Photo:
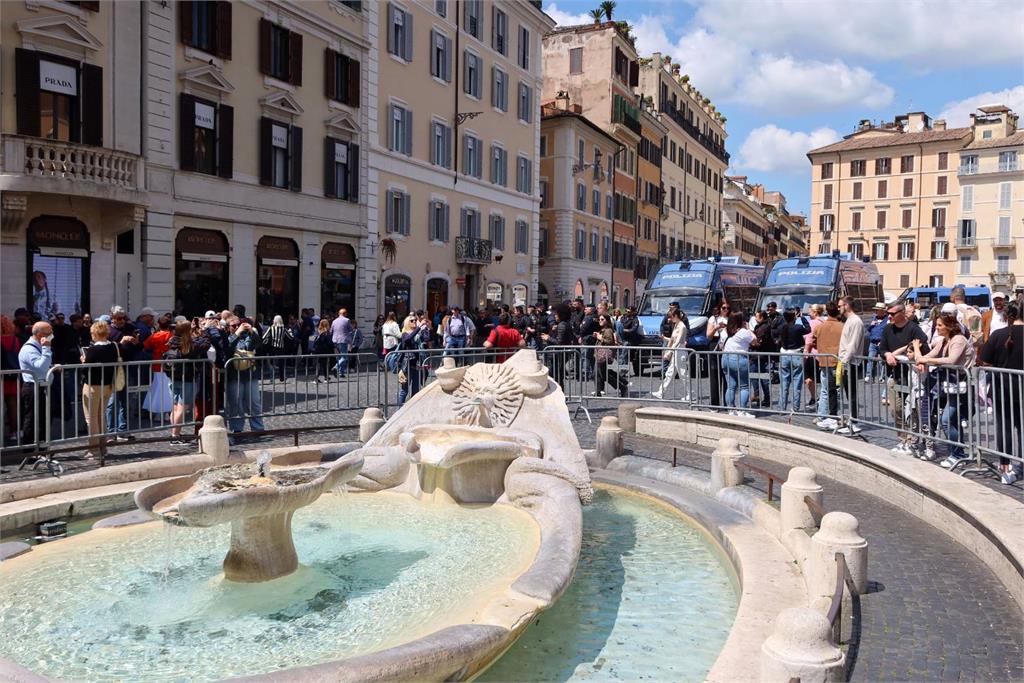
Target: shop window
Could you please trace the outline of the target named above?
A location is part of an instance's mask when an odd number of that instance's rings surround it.
[[[232,3],[226,0],[213,1],[209,0],[198,0],[191,2],[182,2],[178,3],[180,39],[182,43],[225,59],[231,59],[232,37]]]
[[[206,309],[222,310],[228,307],[227,294],[229,290],[228,241],[221,232],[191,228],[184,228],[178,232],[175,241],[175,312],[188,317],[201,316]]]
[[[292,239],[266,236],[261,238],[257,244],[257,317],[261,316],[265,322],[269,323],[275,315],[287,316],[298,314],[299,274],[299,254],[297,245]]]
[[[325,196],[341,199],[352,202],[358,202],[359,196],[359,146],[352,142],[347,142],[326,136],[324,149],[325,171],[324,185],[325,189]]]
[[[84,225],[76,219],[58,216],[40,216],[31,222],[27,231],[28,263],[28,297],[27,308],[44,320],[48,320],[58,313],[63,313],[67,316],[86,311],[89,299],[89,235]]]
[[[260,184],[296,191],[301,191],[302,151],[302,128],[281,123],[264,116],[261,120],[260,174]]]
[[[527,286],[522,284],[517,284],[512,287],[512,296],[514,305],[526,305],[528,292]]]
[[[179,162],[182,170],[194,171],[229,178],[233,176],[233,108],[223,104],[219,104],[182,93],[179,102]]]
[[[403,275],[390,275],[385,279],[384,300],[385,313],[394,312],[397,319],[401,321],[409,314],[411,298],[411,279]]]
[[[335,314],[341,308],[347,309],[350,316],[355,314],[355,286],[356,264],[355,250],[351,245],[339,243],[327,243],[322,248],[321,297],[321,314]]]
[[[487,284],[486,292],[486,296],[488,300],[494,303],[498,303],[503,301],[503,286],[499,283],[495,282],[491,282]]]
[[[303,35],[287,29],[261,18],[259,26],[259,52],[261,73],[298,86],[302,86],[302,57]]]
[[[22,135],[102,146],[103,118],[103,77],[102,68],[49,54],[18,48],[15,51],[15,79],[17,131]]]

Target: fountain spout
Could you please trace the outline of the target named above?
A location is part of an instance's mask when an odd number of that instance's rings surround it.
[[[269,451],[263,449],[257,457],[255,462],[256,466],[256,475],[262,478],[267,476],[272,457]]]
[[[477,425],[483,427],[493,427],[490,417],[490,409],[493,404],[493,401],[489,401],[478,397],[468,401],[468,405],[475,406],[478,413],[478,418]]]

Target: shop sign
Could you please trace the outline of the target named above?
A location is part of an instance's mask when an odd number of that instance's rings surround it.
[[[203,103],[195,102],[195,126],[212,130],[215,128],[214,119],[215,112],[214,107]]]
[[[41,90],[74,96],[78,95],[77,76],[77,68],[40,59],[39,65],[40,73],[40,82],[39,86]]]
[[[335,143],[334,149],[335,163],[347,164],[347,157],[348,145],[345,143]]]
[[[291,262],[288,265],[297,265],[298,256],[299,256],[297,247],[294,241],[286,238],[266,236],[259,240],[257,247],[257,255],[264,262],[275,259],[280,260],[287,260]]]
[[[466,283],[466,278],[464,277],[457,277],[455,281],[456,285],[460,287],[464,287]]]
[[[222,263],[227,262],[227,256],[219,254],[208,254],[185,252],[181,252],[180,256],[182,260],[189,261]]]
[[[88,256],[89,241],[87,232],[76,220],[54,219],[42,219],[30,226],[28,236],[28,240],[31,247],[48,250],[50,255],[73,256],[84,257]],[[56,254],[57,250],[65,253]]]
[[[350,245],[339,243],[326,243],[322,249],[322,257],[324,268],[335,270],[355,270],[354,257],[354,250]]]
[[[210,259],[218,261],[226,261],[227,247],[227,242],[222,233],[216,231],[193,228],[186,228],[179,231],[175,241],[177,250],[193,254],[209,254],[224,255],[223,259]],[[186,259],[190,260],[200,260],[198,259]]]
[[[288,145],[288,132],[286,127],[276,125],[272,125],[272,144],[274,147],[287,149]]]

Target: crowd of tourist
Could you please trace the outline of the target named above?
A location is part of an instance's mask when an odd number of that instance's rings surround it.
[[[21,370],[3,375],[4,431],[29,445],[40,438],[36,402],[79,406],[89,438],[89,456],[103,449],[102,433],[122,441],[132,439],[128,426],[129,386],[146,390],[141,408],[153,416],[166,416],[173,446],[184,445],[182,426],[222,410],[231,432],[264,431],[261,382],[282,381],[301,370],[321,384],[342,379],[367,363],[397,376],[399,405],[418,392],[429,371],[426,351],[434,349],[458,363],[480,360],[503,362],[518,348],[579,347],[575,353],[548,353],[545,360],[555,381],[564,387],[568,378],[593,388],[592,394],[643,395],[633,379],[651,375],[654,399],[690,402],[705,376],[710,404],[747,417],[764,410],[814,412],[818,428],[849,436],[859,433],[859,385],[881,384],[872,396],[887,406],[900,439],[893,452],[935,460],[934,441],[921,435],[942,434],[951,447],[941,465],[952,468],[965,458],[963,430],[975,405],[995,415],[997,450],[1008,453],[1019,421],[1024,387],[1020,375],[983,373],[980,387],[968,386],[965,372],[976,365],[1024,371],[1024,302],[996,292],[992,309],[982,312],[966,303],[962,288],[954,288],[950,302],[925,311],[904,302],[876,303],[864,320],[854,298],[780,311],[774,301],[752,314],[722,301],[704,325],[708,354],[687,347],[693,331],[686,313],[673,302],[656,332],[661,345],[651,346],[633,306],[613,309],[604,301],[591,306],[580,299],[555,305],[499,305],[467,311],[456,305],[399,316],[394,312],[378,315],[367,338],[346,309],[321,316],[308,307],[297,315],[249,318],[243,305],[191,319],[144,308],[132,320],[120,305],[94,320],[87,314],[35,319],[26,308],[0,318],[3,370]],[[1004,483],[1020,477],[1019,466],[1004,459],[998,466]],[[84,363],[101,364],[81,372],[62,372],[62,368]]]

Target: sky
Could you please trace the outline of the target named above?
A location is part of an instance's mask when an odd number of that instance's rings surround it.
[[[896,114],[922,110],[934,118],[946,118],[948,127],[968,126],[970,114],[979,106],[1001,102],[1024,117],[1024,2],[993,0],[865,0],[842,2],[827,0],[618,0],[613,19],[627,21],[632,27],[641,57],[657,51],[672,58],[727,119],[727,149],[731,155],[730,175],[748,175],[748,180],[785,193],[790,213],[809,213],[810,167],[805,152],[848,136],[860,120],[891,121]],[[598,0],[544,0],[544,10],[562,26],[594,22],[588,12],[598,6]]]

